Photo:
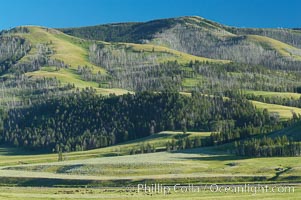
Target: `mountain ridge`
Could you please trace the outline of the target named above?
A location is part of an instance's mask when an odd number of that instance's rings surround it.
[[[80,28],[73,32],[66,29],[56,29],[34,26],[22,26],[0,33],[0,78],[2,84],[0,90],[0,107],[9,113],[3,116],[3,125],[5,132],[4,141],[17,146],[21,144],[36,148],[38,144],[58,152],[61,148],[57,141],[45,136],[45,130],[49,127],[48,134],[55,135],[63,144],[66,151],[103,147],[118,142],[145,136],[167,128],[175,129],[199,129],[217,132],[211,135],[211,141],[205,144],[224,143],[262,133],[266,133],[287,127],[298,120],[301,106],[300,99],[291,97],[301,93],[301,51],[299,42],[300,32],[287,30],[240,29],[227,26],[196,16],[164,19],[141,23],[120,23],[88,28]],[[173,108],[184,108],[179,111],[167,114]],[[33,133],[41,136],[38,141],[32,137]],[[113,114],[119,123],[111,123]],[[159,123],[161,113],[164,117],[164,123]],[[114,112],[124,112],[122,117]],[[156,103],[151,105],[152,99],[156,99]],[[126,128],[121,121],[127,121]],[[21,132],[26,129],[26,136]],[[82,144],[82,137],[87,138]],[[101,37],[106,40],[100,40],[96,37]],[[152,115],[145,114],[153,111]],[[96,123],[96,119],[103,124]],[[34,119],[29,122],[28,118]]]
[[[69,84],[79,88],[92,87],[102,93],[107,93],[124,90],[123,92],[150,89],[161,90],[168,85],[176,85],[177,90],[187,92],[203,83],[202,90],[218,83],[220,88],[227,80],[227,87],[238,87],[240,83],[232,83],[248,77],[241,78],[230,72],[221,76],[216,74],[216,70],[225,70],[227,64],[232,65],[244,65],[252,71],[255,66],[259,66],[269,74],[268,70],[282,70],[279,75],[286,77],[284,70],[297,71],[301,65],[301,50],[298,43],[299,31],[291,32],[276,29],[266,33],[261,29],[247,29],[231,27],[197,16],[186,16],[182,17],[154,20],[146,22],[116,23],[89,27],[77,28],[75,29],[82,31],[79,35],[71,33],[72,29],[54,29],[37,26],[23,26],[1,32],[1,38],[12,38],[9,40],[18,40],[17,38],[24,40],[28,50],[23,50],[14,60],[10,67],[4,62],[11,59],[11,53],[3,60],[3,69],[1,73],[7,77],[12,72],[24,73],[29,79],[54,78],[64,84]],[[108,37],[111,41],[96,40],[96,35],[101,32],[101,37]],[[279,79],[278,75],[273,74],[273,80],[265,81],[264,85],[272,81]],[[18,46],[12,42],[13,46],[22,49],[22,45]],[[254,89],[255,85],[250,88],[246,85],[247,89]],[[137,76],[141,79],[137,85]],[[100,30],[93,30],[99,26]],[[268,36],[273,33],[274,38]],[[173,61],[177,62],[173,68]],[[241,69],[234,69],[240,73]],[[262,87],[258,90],[267,90]],[[231,81],[227,76],[232,77]],[[262,79],[269,79],[267,76]],[[287,33],[289,37],[284,37]],[[194,61],[198,63],[194,66]],[[291,92],[296,89],[290,89]]]
[[[294,59],[299,57],[301,50],[301,32],[289,29],[277,29],[239,28],[228,26],[197,16],[188,16],[184,17],[172,18],[154,20],[146,22],[141,22],[134,24],[129,23],[115,24],[109,24],[86,27],[81,27],[74,29],[70,28],[58,29],[67,34],[87,39],[93,39],[102,40],[110,42],[118,42],[123,41],[137,43],[146,43],[157,44],[194,55],[217,59],[234,60],[240,62],[247,62],[246,59],[234,58],[238,51],[245,53],[241,57],[246,57],[248,53],[244,51],[251,51],[253,47],[255,53],[259,51],[265,51],[266,54],[270,55],[275,51],[283,55],[283,50],[276,45],[271,45],[271,40],[267,38],[265,41],[262,37],[268,37],[270,38],[286,44],[286,49],[290,49]],[[249,35],[257,35],[262,36],[259,41],[260,45],[256,44],[255,38],[250,39]],[[233,51],[232,55],[225,55],[226,48],[232,47],[229,52]],[[258,63],[251,64],[266,64],[263,60]],[[128,27],[124,28],[123,26],[130,26],[130,31],[128,31]],[[222,52],[218,52],[216,48],[220,48]],[[261,55],[256,55],[258,60]],[[254,46],[258,46],[257,50]],[[273,47],[268,49],[265,47]],[[242,48],[247,45],[248,47]]]

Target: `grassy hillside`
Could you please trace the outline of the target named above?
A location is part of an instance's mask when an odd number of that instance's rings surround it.
[[[151,53],[165,53],[170,54],[170,56],[164,59],[160,59],[159,62],[173,61],[176,60],[180,63],[182,63],[186,64],[191,61],[195,61],[217,63],[227,63],[230,61],[224,60],[213,59],[197,56],[196,56],[182,52],[172,49],[162,46],[151,44],[144,44],[126,43],[119,43],[126,45],[127,48],[131,48],[134,51],[141,51]]]
[[[95,151],[93,158],[89,158],[89,152],[81,152],[82,156],[76,157],[76,160],[67,160],[72,158],[70,153],[65,155],[66,160],[61,162],[51,162],[39,159],[39,155],[35,156],[31,154],[31,158],[37,164],[29,164],[19,163],[19,165],[11,166],[7,162],[0,170],[1,179],[12,178],[12,183],[22,185],[27,184],[21,180],[26,180],[28,184],[35,185],[34,179],[39,180],[39,184],[47,185],[58,184],[60,179],[62,185],[76,184],[80,184],[80,181],[86,181],[86,185],[97,185],[118,186],[121,184],[134,184],[138,182],[175,183],[173,182],[184,184],[190,183],[199,184],[208,183],[271,182],[296,182],[300,181],[300,168],[298,164],[299,157],[257,158],[238,157],[232,155],[221,147],[217,148],[212,147],[173,152],[163,152],[144,154],[117,156],[109,155],[102,157],[100,152],[108,152],[107,148]],[[115,148],[122,148],[122,146],[115,146]],[[42,180],[48,178],[47,182]]]
[[[297,93],[285,92],[277,92],[261,91],[256,91],[246,90],[248,91],[243,91],[247,94],[254,94],[255,96],[272,97],[279,97],[286,98],[299,99],[301,96],[301,94]]]
[[[206,61],[214,63],[225,63],[229,61],[217,60],[195,56],[157,45],[127,43],[118,43],[112,44],[99,41],[90,41],[67,35],[57,30],[40,27],[28,26],[30,27],[23,27],[28,29],[28,32],[17,32],[12,34],[26,39],[31,45],[31,49],[23,58],[18,61],[19,66],[30,61],[36,57],[40,50],[40,45],[46,45],[52,52],[48,59],[61,61],[69,67],[56,69],[58,68],[55,66],[43,66],[38,70],[30,71],[25,74],[32,80],[44,78],[54,78],[58,80],[63,84],[71,84],[78,88],[92,87],[102,94],[110,94],[108,93],[123,94],[129,92],[128,90],[119,88],[100,88],[98,83],[92,80],[84,80],[78,72],[78,66],[87,66],[93,76],[103,76],[105,80],[111,76],[102,66],[97,66],[89,60],[90,46],[94,43],[100,44],[110,48],[116,48],[121,51],[136,53],[136,55],[142,54],[141,52],[150,57],[157,57],[156,63],[163,63],[169,61],[177,61],[182,64],[186,64],[192,60],[202,62]],[[138,62],[137,65],[144,64]],[[102,83],[107,84],[107,80]]]
[[[31,45],[31,49],[17,64],[16,69],[36,57],[41,49],[41,44],[51,49],[52,52],[47,59],[57,60],[69,67],[57,69],[57,66],[45,65],[36,70],[27,71],[26,75],[32,80],[36,81],[45,77],[58,79],[63,85],[70,84],[78,88],[92,87],[102,94],[122,94],[132,91],[144,89],[161,90],[168,85],[174,86],[178,90],[190,92],[194,90],[213,88],[220,91],[219,87],[236,87],[240,85],[245,88],[262,86],[261,90],[277,90],[271,87],[281,86],[283,82],[291,87],[293,81],[299,85],[298,77],[294,75],[289,75],[281,71],[267,71],[258,73],[257,80],[262,82],[248,84],[252,77],[248,74],[251,69],[244,69],[247,73],[241,73],[241,69],[227,71],[228,66],[222,65],[232,62],[246,62],[251,65],[264,64],[263,69],[281,65],[289,69],[298,67],[299,63],[287,63],[282,58],[299,61],[301,50],[291,45],[266,36],[262,36],[254,34],[239,33],[221,24],[199,17],[183,17],[150,21],[145,23],[128,23],[104,25],[72,29],[62,29],[56,30],[47,28],[30,26],[26,27],[29,32],[15,31],[13,35],[25,38]],[[104,51],[93,51],[94,57],[101,55],[102,59],[91,59],[91,44],[103,46]],[[212,64],[205,64],[198,68],[187,68],[189,61],[207,62]],[[176,60],[181,65],[179,69],[173,66],[163,67],[158,65]],[[80,73],[77,66],[87,66],[88,72]],[[116,44],[94,40],[105,39]],[[266,56],[272,56],[269,61]],[[214,64],[222,64],[215,67]],[[225,73],[221,76],[221,70]],[[272,66],[267,66],[272,62]]]
[[[124,23],[108,24],[92,26],[71,28],[65,28],[57,29],[69,35],[73,35],[77,37],[88,39],[97,40],[101,40],[111,42],[124,42],[141,43],[145,41],[155,39],[155,34],[169,29],[178,24],[201,25],[210,29],[221,30],[223,29],[223,25],[217,23],[197,16],[190,16],[184,17],[173,18],[154,20],[143,23]],[[230,36],[232,34],[228,32]]]
[[[95,65],[89,62],[88,53],[89,55],[88,48],[89,43],[86,41],[72,37],[73,36],[68,36],[58,31],[41,27],[26,27],[29,29],[29,33],[17,33],[20,37],[24,37],[26,39],[31,43],[32,47],[31,51],[24,57],[19,61],[21,63],[25,61],[35,54],[38,50],[36,45],[41,44],[49,43],[50,48],[55,52],[49,58],[60,60],[69,65],[69,69],[62,69],[58,70],[53,66],[42,67],[39,71],[29,72],[25,74],[31,78],[39,78],[48,77],[55,78],[59,80],[64,84],[73,84],[77,87],[82,88],[89,87],[98,88],[97,83],[82,80],[77,71],[77,66],[89,66],[94,74],[98,72],[102,74],[106,75],[106,71],[102,68]],[[97,90],[101,92],[107,93],[106,90]],[[121,93],[127,93],[125,91]]]
[[[301,44],[300,40],[301,36],[301,29],[296,29],[276,28],[278,29],[272,28],[243,28],[227,27],[227,30],[235,34],[246,35],[258,35],[267,37],[272,38],[277,40],[291,45],[298,48],[301,48]]]
[[[189,16],[185,17],[155,20],[143,23],[130,23],[110,24],[86,27],[58,29],[65,33],[82,38],[89,39],[110,41],[117,42],[149,43],[157,44],[195,55],[209,57],[217,59],[225,56],[210,52],[217,48],[223,48],[223,45],[229,46],[239,54],[243,54],[244,57],[249,55],[244,53],[244,48],[249,45],[248,50],[253,54],[260,50],[253,47],[253,45],[260,46],[264,49],[276,51],[283,56],[295,60],[300,60],[301,56],[300,43],[298,43],[301,35],[298,31],[274,29],[242,29],[233,27],[229,27],[197,16]],[[202,47],[209,48],[208,52]]]
[[[50,43],[50,46],[54,53],[51,58],[62,60],[66,64],[71,66],[71,69],[77,69],[77,66],[80,65],[84,66],[87,65],[93,68],[93,71],[96,72],[100,71],[102,74],[106,72],[101,68],[96,66],[89,62],[88,57],[88,52],[84,45],[85,45],[86,41],[69,36],[66,35],[58,31],[51,29],[40,27],[26,27],[29,29],[29,33],[17,34],[20,36],[30,41],[32,48],[28,55],[22,59],[26,59],[29,55],[30,56],[37,52],[36,45],[39,44]]]
[[[0,143],[0,199],[150,199],[155,197],[161,199],[254,199],[255,195],[245,194],[213,193],[206,190],[201,193],[141,194],[136,191],[124,191],[124,186],[141,183],[192,184],[297,183],[301,183],[300,153],[297,148],[297,142],[301,140],[301,123],[292,124],[293,113],[301,115],[301,108],[282,105],[301,105],[296,103],[301,97],[301,81],[301,34],[300,30],[260,29],[242,29],[223,25],[197,16],[155,20],[143,23],[124,23],[75,28],[53,29],[35,26],[19,27],[0,33]],[[295,143],[289,143],[283,137],[281,142],[264,146],[258,143],[254,151],[262,151],[256,157],[238,156],[251,154],[238,154],[238,141],[245,142],[254,138],[261,139],[264,133],[273,138],[283,136],[293,139]],[[256,194],[256,198],[267,199],[299,199],[300,190],[292,194]],[[268,150],[290,147],[295,145],[291,155],[296,157],[265,157],[285,154],[262,154]],[[239,91],[254,95],[248,100],[240,98]],[[89,87],[99,93],[110,97],[96,96],[92,90],[75,91]],[[138,94],[115,97],[112,93],[118,95],[129,93]],[[104,186],[109,188],[96,189],[89,186]],[[174,129],[183,131],[169,131],[155,132]],[[241,151],[247,152],[251,145]],[[257,98],[261,96],[272,98]],[[215,132],[200,132],[206,130]]]
[[[123,155],[128,155],[132,149],[140,150],[142,144],[143,145],[149,144],[152,146],[158,151],[166,149],[166,143],[171,140],[178,137],[206,137],[211,134],[208,132],[187,132],[185,135],[181,132],[167,131],[162,132],[152,136],[146,137],[142,139],[132,141],[118,145],[109,147],[86,151],[76,152],[64,153],[64,156],[69,160],[75,160],[83,158],[96,157],[101,157]],[[43,153],[42,151],[37,153],[27,150],[14,148],[2,147],[0,150],[0,166],[11,165],[17,165],[21,163],[30,163],[49,162],[53,162],[57,161],[58,157],[57,153],[51,154],[38,154]],[[31,155],[36,154],[38,155]]]
[[[264,46],[274,49],[282,55],[286,57],[291,58],[296,60],[300,60],[301,58],[301,49],[297,48],[287,44],[274,39],[262,36],[256,35],[248,35],[248,39],[249,39],[252,41],[258,42]]]
[[[285,106],[274,104],[270,104],[256,101],[252,101],[253,104],[259,109],[266,109],[271,113],[275,113],[279,115],[280,119],[285,120],[291,118],[292,118],[293,112],[295,112],[297,114],[301,114],[301,110],[300,108]]]

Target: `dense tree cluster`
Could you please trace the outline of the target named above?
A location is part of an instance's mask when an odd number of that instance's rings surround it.
[[[264,137],[259,139],[254,138],[249,140],[247,140],[240,142],[235,142],[235,149],[236,155],[243,156],[267,157],[278,156],[300,156],[301,154],[301,144],[300,142],[296,142],[289,140],[285,135],[281,137],[272,138],[268,137]]]
[[[3,130],[3,122],[5,117],[5,113],[3,109],[1,107],[0,110],[0,132],[4,131]]]
[[[30,44],[24,39],[19,37],[7,35],[0,35],[0,74],[1,74],[7,70],[21,58],[26,55],[26,54],[31,48]]]
[[[136,154],[152,153],[156,152],[157,150],[154,145],[152,145],[149,143],[142,143],[140,146],[131,148],[129,152],[129,154],[133,155]]]
[[[220,64],[221,63],[204,62],[194,61],[196,62],[191,61],[186,67],[191,70],[187,73],[181,73],[183,78],[193,78],[200,74],[203,78],[201,83],[194,88],[204,93],[223,93],[224,95],[229,91],[236,91],[245,89],[252,90],[270,91],[281,92],[298,92],[301,85],[301,77],[299,73],[287,73],[282,71],[276,70],[270,70],[261,65],[251,65],[233,62]]]
[[[273,125],[274,121],[264,112],[259,111],[250,103],[246,100],[240,99],[233,99],[225,100],[221,97],[210,97],[195,93],[190,97],[170,92],[155,93],[145,92],[132,95],[114,96],[109,98],[96,95],[93,90],[88,89],[82,92],[76,92],[69,95],[53,99],[41,98],[39,102],[33,102],[31,106],[22,108],[12,109],[8,112],[8,117],[4,122],[4,131],[0,141],[7,143],[32,148],[58,149],[62,143],[65,151],[81,150],[102,147],[129,140],[144,137],[165,130],[197,130],[216,131],[223,130],[229,121],[235,128],[244,127],[263,127],[263,124],[268,125]]]
[[[177,137],[166,143],[166,151],[174,151],[186,149],[196,148],[201,147],[213,145],[212,144],[209,138],[195,137],[188,137],[188,136],[184,134],[182,135],[178,135]]]
[[[153,38],[156,33],[161,31],[170,27],[180,20],[174,19],[169,19],[165,20],[155,20],[144,23],[125,23],[111,24],[94,26],[77,28],[63,28],[59,30],[67,34],[86,39],[106,41],[115,42],[128,42],[141,43],[145,41],[145,40],[149,40]]]

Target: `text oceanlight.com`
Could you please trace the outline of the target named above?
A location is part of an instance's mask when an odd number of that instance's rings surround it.
[[[138,184],[136,188],[132,188],[137,190],[138,193],[160,194],[181,193],[197,193],[201,192],[224,193],[249,193],[253,194],[264,193],[295,193],[295,187],[287,185],[272,185],[254,184],[232,185],[224,185],[214,184],[200,185],[202,186],[190,184],[186,185],[176,184],[172,185],[154,184]]]

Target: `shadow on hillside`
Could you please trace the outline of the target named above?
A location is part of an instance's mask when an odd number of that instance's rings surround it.
[[[175,151],[169,152],[175,154],[179,153],[183,154],[187,154],[187,157],[181,157],[181,159],[197,160],[204,161],[231,161],[236,160],[249,159],[249,157],[245,157],[237,156],[236,155],[229,152],[230,150],[231,149],[227,147],[230,145],[226,144],[224,145],[207,147],[203,147],[191,149]],[[193,156],[189,156],[189,154],[194,154],[200,155],[197,157]]]
[[[201,157],[203,156],[199,157],[184,157],[180,159],[182,159],[202,161],[233,161],[237,160],[248,159],[247,157],[241,157],[230,155],[217,155],[215,156],[207,156]]]
[[[21,148],[17,148],[8,146],[0,146],[0,157],[1,155],[4,156],[15,156],[28,155],[32,155],[45,154],[48,152],[46,151],[41,150],[37,151],[29,150]]]

